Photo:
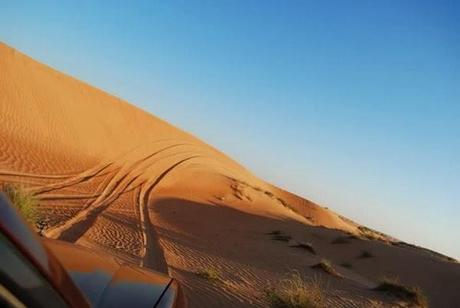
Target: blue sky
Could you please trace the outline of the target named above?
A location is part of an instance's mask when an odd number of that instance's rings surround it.
[[[225,152],[265,179],[313,200],[357,221],[405,240],[460,258],[460,4],[456,1],[291,1],[118,1],[0,1],[0,40],[47,64],[118,96],[196,135]]]

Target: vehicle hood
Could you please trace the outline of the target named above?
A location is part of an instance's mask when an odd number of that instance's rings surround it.
[[[85,296],[92,306],[103,307],[153,307],[157,304],[167,288],[172,282],[171,278],[163,274],[134,266],[121,262],[115,258],[108,254],[94,251],[78,245],[55,240],[45,239],[42,241],[46,247],[50,249],[66,270],[75,284]]]

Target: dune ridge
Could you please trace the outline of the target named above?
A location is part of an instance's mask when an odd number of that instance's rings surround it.
[[[460,269],[457,262],[450,262],[410,247],[403,247],[384,235],[376,233],[310,201],[278,188],[256,177],[247,169],[221,152],[188,133],[122,100],[40,63],[4,44],[0,45],[0,183],[21,183],[40,200],[40,215],[46,236],[113,253],[121,259],[167,273],[181,281],[190,307],[213,307],[217,305],[228,307],[267,306],[266,289],[278,283],[290,270],[296,270],[309,277],[318,274],[311,266],[323,258],[329,259],[340,272],[340,278],[321,273],[321,277],[330,284],[326,291],[328,305],[339,307],[373,307],[397,303],[401,300],[372,290],[382,274],[397,276],[405,283],[421,286],[434,306],[460,301],[454,282],[460,282]],[[208,280],[198,273],[211,268],[219,274],[215,281]],[[295,247],[296,243],[308,243],[314,248],[316,255]],[[268,233],[281,230],[287,240],[273,240]],[[363,250],[373,251],[373,258],[361,259],[355,258]],[[347,237],[346,243],[340,245],[330,244],[338,237]],[[350,269],[338,265],[346,261],[354,264]],[[441,290],[440,281],[452,282]]]

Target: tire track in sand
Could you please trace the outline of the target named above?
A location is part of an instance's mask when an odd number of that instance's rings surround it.
[[[138,198],[139,210],[144,243],[141,255],[141,266],[153,269],[160,272],[168,273],[168,268],[163,249],[160,244],[159,239],[154,226],[150,218],[148,206],[149,202],[150,194],[157,185],[171,172],[177,167],[189,160],[200,157],[200,155],[194,155],[181,160],[172,165],[161,173],[157,178],[147,181],[141,188]]]
[[[159,160],[147,162],[149,159],[161,153],[174,148],[185,146],[190,146],[195,147],[195,144],[185,143],[180,144],[176,144],[165,147],[134,162],[131,165],[119,167],[117,173],[109,179],[108,183],[104,184],[104,188],[99,192],[92,195],[97,195],[96,200],[89,201],[80,211],[83,212],[90,210],[92,208],[101,206],[105,208],[105,205],[112,202],[125,191],[129,188],[128,186],[144,174],[144,170],[150,167],[160,160],[169,158],[176,155],[183,155],[191,152],[189,151],[175,153],[158,159]],[[74,217],[78,215],[85,215],[85,213],[80,214],[78,211],[73,217],[66,221],[49,229],[46,233],[48,237],[65,239],[62,237],[61,233],[70,228],[73,223],[69,221],[75,218],[74,222],[80,221],[83,217]],[[62,188],[71,185],[71,181],[81,183],[81,180],[90,180],[89,174],[93,174],[95,177],[105,166],[103,166],[82,174],[85,179],[80,175],[63,183],[59,183],[54,186],[53,189]],[[53,198],[52,195],[45,195],[47,199],[51,200],[55,199],[59,199],[59,197]],[[77,193],[76,198],[86,199],[85,197]],[[66,240],[76,240],[76,235],[74,235]],[[148,162],[148,164],[144,166],[141,164]],[[87,199],[94,199],[86,195]],[[110,165],[115,165],[115,162],[111,162]],[[108,174],[115,171],[113,171],[106,173]],[[126,184],[127,179],[129,182]],[[140,186],[139,183],[136,187]],[[129,189],[135,188],[134,186]]]
[[[83,182],[88,181],[101,174],[101,172],[116,164],[117,161],[121,161],[125,157],[134,152],[136,148],[121,155],[120,154],[118,159],[107,163],[98,165],[71,177],[64,181],[47,185],[42,186],[38,188],[33,188],[29,191],[35,195],[38,195],[52,191],[57,190],[71,186],[76,185]],[[192,146],[195,144],[189,143],[182,142],[184,143],[177,143],[163,148],[140,159],[136,160],[131,164],[135,165],[141,163],[158,154],[162,152],[170,149],[176,147],[189,145]],[[123,168],[123,164],[120,163],[121,167],[115,167],[115,169],[108,172],[108,173],[116,171],[118,169]],[[158,141],[153,143],[160,142]]]
[[[177,144],[162,149],[139,160],[128,166],[122,167],[111,179],[97,199],[93,201],[70,219],[58,226],[48,229],[45,233],[47,237],[58,239],[61,239],[73,242],[83,235],[90,227],[100,213],[115,200],[137,179],[144,174],[143,172],[148,166],[142,166],[142,163],[147,162],[148,159],[159,153],[163,152],[173,147],[183,146],[183,144]],[[149,166],[154,164],[159,160],[147,163]],[[160,160],[172,156],[175,154],[158,159]]]

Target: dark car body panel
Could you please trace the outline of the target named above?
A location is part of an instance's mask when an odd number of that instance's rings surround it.
[[[0,231],[5,238],[13,245],[16,250],[20,251],[22,255],[34,268],[40,275],[44,277],[53,288],[70,307],[90,307],[85,298],[74,284],[70,277],[51,252],[44,246],[41,243],[40,237],[29,228],[27,223],[17,212],[11,205],[5,195],[0,192]]]
[[[97,252],[78,245],[60,241],[42,238],[30,229],[27,224],[10,204],[4,195],[0,193],[0,226],[1,236],[7,239],[4,245],[12,245],[17,250],[33,265],[33,270],[37,270],[60,296],[69,307],[77,307],[181,307],[185,306],[178,283],[166,275],[123,262],[107,253]]]
[[[144,269],[120,262],[108,254],[101,252],[95,252],[87,248],[65,242],[54,240],[44,239],[43,242],[54,254],[65,268],[72,278],[74,282],[85,295],[92,306],[103,307],[153,307],[157,303],[172,280],[170,277],[159,273]]]

